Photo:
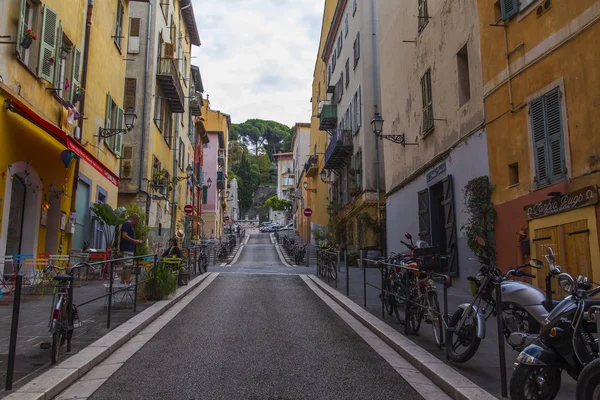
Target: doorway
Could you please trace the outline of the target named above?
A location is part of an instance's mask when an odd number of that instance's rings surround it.
[[[75,227],[75,233],[72,240],[72,248],[82,250],[84,247],[84,242],[87,241],[89,226],[88,222],[90,213],[90,184],[89,184],[79,179],[78,183],[76,201],[76,215],[77,215]]]
[[[49,205],[48,214],[47,218],[46,235],[45,252],[49,254],[56,254],[57,250],[59,231],[60,207],[60,199],[55,197],[50,200]]]

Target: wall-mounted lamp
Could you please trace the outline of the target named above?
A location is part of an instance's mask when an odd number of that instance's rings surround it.
[[[133,129],[134,126],[137,119],[137,115],[132,112],[125,112],[124,117],[126,129],[118,128],[105,128],[99,127],[99,134],[94,136],[102,138],[109,138],[116,135],[121,134],[125,134]]]
[[[376,136],[381,139],[386,139],[398,144],[400,144],[404,147],[408,145],[418,145],[418,143],[407,143],[405,139],[405,134],[397,135],[380,135],[383,129],[383,125],[384,121],[380,114],[376,113],[372,121],[371,120],[372,129]]]
[[[320,173],[320,179],[321,179],[323,183],[329,184],[333,184],[335,182],[333,181],[326,181],[327,173],[323,168]]]
[[[315,189],[309,189],[308,187],[308,183],[306,180],[303,184],[303,188],[307,191],[309,191],[315,193],[318,191]]]

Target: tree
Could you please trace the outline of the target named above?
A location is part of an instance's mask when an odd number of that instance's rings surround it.
[[[280,199],[276,196],[273,196],[266,200],[266,201],[264,205],[265,208],[270,208],[275,211],[287,211],[291,210],[292,203],[288,200],[284,199]]]
[[[267,155],[268,153],[269,159],[273,160],[273,155],[278,152],[287,151],[291,148],[291,143],[292,129],[280,123],[274,121],[257,119],[250,119],[241,124],[232,124],[232,131],[236,135],[245,143],[253,148],[254,155],[258,155],[263,148]]]
[[[115,249],[117,242],[115,235],[115,227],[116,227],[126,221],[127,212],[125,208],[121,207],[113,210],[110,205],[103,203],[104,204],[95,203],[90,208],[93,214],[91,219],[95,222],[98,223],[101,228],[105,238],[106,246]]]

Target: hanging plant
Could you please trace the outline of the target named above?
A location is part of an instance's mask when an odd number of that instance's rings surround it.
[[[474,254],[479,257],[485,255],[493,259],[494,250],[492,242],[489,237],[492,233],[494,229],[494,222],[497,214],[492,203],[492,195],[494,187],[490,182],[488,176],[480,176],[469,181],[463,190],[465,198],[464,203],[465,207],[465,211],[469,216],[468,222],[460,228],[464,231],[467,238],[467,242],[469,247]],[[477,241],[478,236],[484,238],[486,242],[486,246],[481,246]]]
[[[75,102],[75,103],[83,99],[83,98],[85,94],[85,89],[82,87],[78,85],[75,90],[74,93],[73,102]]]
[[[61,59],[66,60],[71,52],[73,48],[73,46],[69,44],[65,43],[64,42],[61,46]]]
[[[50,57],[47,61],[48,64],[50,65],[54,65],[55,59],[54,57]]]
[[[37,37],[31,29],[28,29],[23,35],[20,45],[25,49],[29,49],[32,44],[34,40],[37,40]]]

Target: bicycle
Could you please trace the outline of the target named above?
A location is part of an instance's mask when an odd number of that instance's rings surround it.
[[[70,352],[73,330],[81,326],[78,309],[73,303],[73,282],[78,271],[85,269],[86,277],[92,268],[88,263],[78,263],[67,272],[65,268],[53,266],[47,266],[51,271],[57,270],[61,271],[52,278],[57,282],[53,302],[49,323],[49,329],[52,335],[51,350],[51,363],[55,365],[60,354],[60,349],[67,341],[67,351]]]

